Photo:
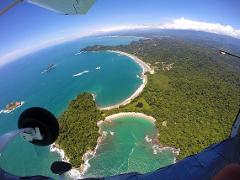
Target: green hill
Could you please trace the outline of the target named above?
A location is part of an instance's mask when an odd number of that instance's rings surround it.
[[[97,109],[91,95],[86,93],[79,96],[71,102],[68,108],[60,117],[60,121],[61,132],[57,143],[63,148],[74,166],[79,166],[82,161],[81,158],[86,151],[95,147],[98,136],[98,128],[96,123],[105,116],[119,112],[130,111],[141,112],[156,118],[156,125],[159,131],[159,137],[161,144],[182,149],[178,158],[178,160],[200,151],[211,144],[216,143],[228,137],[230,133],[233,122],[240,106],[240,61],[231,57],[225,56],[218,54],[216,48],[202,44],[198,44],[188,41],[179,40],[168,38],[160,39],[147,39],[134,42],[128,45],[114,46],[102,46],[98,45],[82,49],[82,51],[120,50],[137,56],[144,61],[151,64],[156,73],[152,75],[148,73],[148,83],[140,96],[135,99],[129,104],[120,108],[101,112]]]

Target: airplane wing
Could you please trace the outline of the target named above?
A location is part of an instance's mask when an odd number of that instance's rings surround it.
[[[95,2],[97,0],[14,0],[14,1],[10,3],[5,7],[2,9],[0,9],[0,15],[2,15],[9,10],[18,4],[22,2],[27,2],[44,8],[64,15],[71,15],[86,14],[90,8]]]
[[[36,5],[47,9],[61,14],[68,15],[84,14],[87,13],[90,8],[95,2],[97,0],[27,0],[25,1]]]

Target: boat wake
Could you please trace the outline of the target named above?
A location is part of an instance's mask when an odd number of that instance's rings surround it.
[[[73,75],[73,77],[77,77],[82,75],[86,73],[89,73],[89,71],[87,70],[84,71]]]
[[[49,72],[55,68],[56,68],[56,65],[52,64],[50,64],[47,68],[42,71],[41,74],[45,74],[45,73]]]
[[[82,52],[78,52],[73,55],[78,55],[82,54]]]

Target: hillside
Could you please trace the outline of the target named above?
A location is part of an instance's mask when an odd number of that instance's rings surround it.
[[[135,55],[144,61],[151,64],[156,73],[152,75],[148,75],[148,83],[141,95],[128,105],[121,108],[103,112],[108,115],[123,111],[131,111],[142,112],[152,116],[157,119],[156,125],[159,131],[159,139],[162,144],[176,147],[181,149],[179,159],[200,151],[209,145],[220,141],[228,137],[236,115],[240,106],[240,61],[231,57],[225,56],[218,54],[216,48],[202,44],[169,38],[153,39],[147,39],[134,42],[128,45],[112,46],[102,46],[98,45],[82,49],[82,51],[118,50],[130,53]]]

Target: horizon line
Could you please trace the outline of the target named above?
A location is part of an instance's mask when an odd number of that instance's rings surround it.
[[[67,36],[60,38],[49,40],[37,45],[30,48],[16,49],[18,50],[11,51],[0,57],[0,67],[10,63],[30,54],[34,53],[49,47],[62,44],[66,42],[70,42],[78,39],[91,36],[102,35],[108,33],[114,32],[118,32],[130,30],[149,30],[153,29],[166,30],[187,30],[212,33],[215,34],[228,36],[233,38],[240,39],[240,29],[235,29],[229,25],[222,25],[218,23],[212,23],[197,21],[190,20],[183,17],[173,20],[173,22],[162,24],[157,24],[127,25],[123,25],[108,27],[103,28],[97,31],[92,31],[85,33],[81,33],[71,36]]]

